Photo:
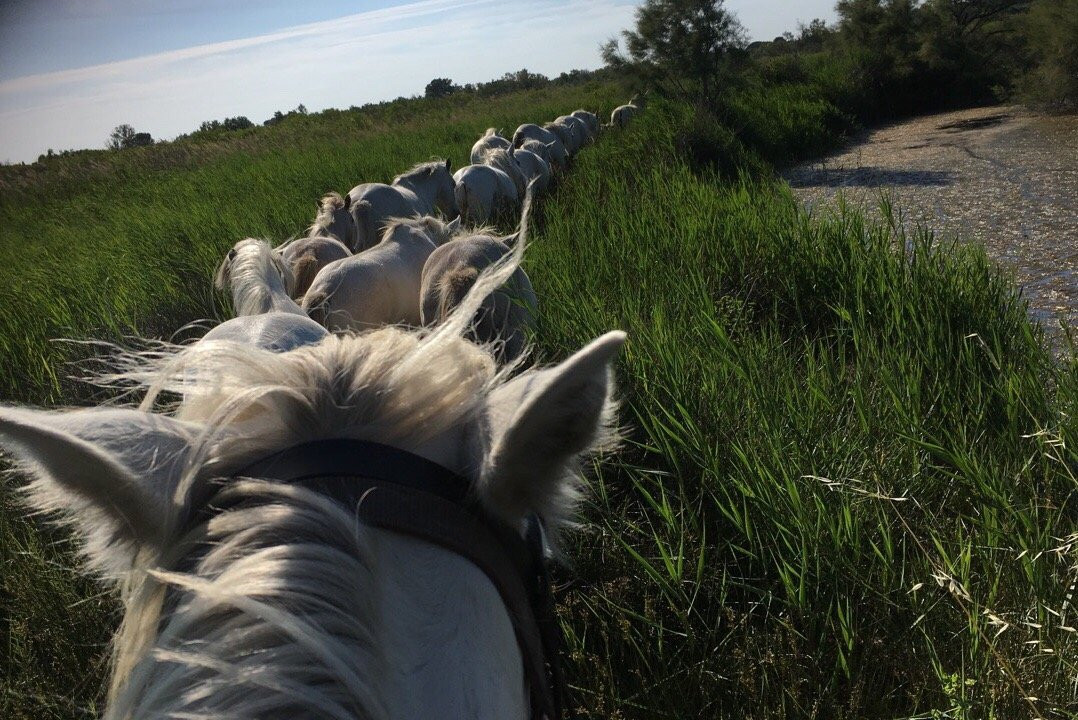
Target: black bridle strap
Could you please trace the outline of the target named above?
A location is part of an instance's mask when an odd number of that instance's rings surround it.
[[[335,439],[315,441],[289,448],[244,468],[233,476],[279,480],[315,491],[353,510],[365,524],[406,535],[438,545],[474,563],[495,586],[509,614],[523,659],[525,678],[529,684],[533,717],[555,720],[561,716],[563,685],[557,656],[562,640],[553,611],[553,600],[539,549],[529,544],[520,534],[482,511],[472,497],[469,482],[441,465],[396,448],[364,441]],[[547,676],[547,661],[557,686],[555,695]]]
[[[470,561],[484,573],[496,588],[509,614],[523,659],[525,678],[530,687],[533,717],[557,718],[544,663],[544,637],[537,622],[533,596],[526,587],[519,563],[527,560],[527,548],[517,535],[515,544],[507,546],[505,533],[496,532],[474,514],[459,506],[434,495],[399,486],[379,485],[373,487],[363,496],[357,508],[358,517],[367,524],[413,537],[444,548]]]
[[[280,451],[248,466],[233,475],[279,480],[294,484],[314,485],[314,480],[327,477],[361,477],[410,488],[437,495],[460,505],[469,505],[472,501],[469,481],[441,465],[425,458],[393,447],[367,441],[346,439],[324,439],[304,443]],[[353,507],[362,492],[348,493],[348,488],[337,483],[328,494]]]

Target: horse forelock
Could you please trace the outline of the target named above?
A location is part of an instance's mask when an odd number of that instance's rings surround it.
[[[345,508],[319,494],[303,488],[257,480],[239,480],[222,491],[238,508],[193,524],[169,557],[163,558],[129,585],[125,594],[127,612],[115,645],[115,672],[108,718],[149,717],[267,716],[358,718],[383,717],[378,680],[385,672],[379,665],[376,618],[370,594],[375,563],[366,537]],[[203,554],[190,557],[191,548],[202,548]]]

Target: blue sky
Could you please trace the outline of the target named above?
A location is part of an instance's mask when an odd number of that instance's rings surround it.
[[[487,80],[523,67],[552,76],[567,69],[599,67],[598,44],[633,23],[633,0],[260,0],[3,0],[0,4],[0,161],[31,161],[48,148],[101,147],[112,127],[125,121],[162,139],[195,129],[204,120],[244,114],[257,122],[303,102],[311,111],[421,93],[429,78],[445,75],[460,83]],[[727,6],[737,14],[754,39],[769,39],[814,17],[834,18],[833,0],[727,0]]]

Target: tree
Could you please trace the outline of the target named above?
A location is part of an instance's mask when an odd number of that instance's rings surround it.
[[[254,123],[245,116],[236,116],[238,117],[226,118],[221,125],[227,130],[240,130],[253,127]]]
[[[745,32],[733,13],[724,8],[724,0],[646,0],[636,11],[636,29],[622,32],[627,54],[621,53],[617,39],[613,39],[600,48],[604,60],[610,67],[623,69],[657,90],[689,100],[701,100],[710,105],[716,104],[723,85],[730,77],[734,59],[748,46]]]
[[[461,89],[459,86],[454,85],[451,79],[447,78],[434,78],[426,86],[424,94],[426,98],[435,99],[445,97]]]
[[[135,134],[135,130],[131,125],[124,123],[115,127],[110,136],[106,146],[108,149],[117,150],[129,147],[131,141]]]
[[[125,123],[117,126],[112,132],[106,145],[108,149],[116,150],[149,145],[153,145],[153,140],[150,134],[145,132],[139,133],[130,125]]]

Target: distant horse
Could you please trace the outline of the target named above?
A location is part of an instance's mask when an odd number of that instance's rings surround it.
[[[437,208],[448,220],[458,215],[454,195],[454,182],[450,172],[451,162],[446,160],[418,164],[407,172],[394,178],[392,184],[366,183],[354,187],[344,199],[331,193],[324,199],[318,216],[309,231],[309,235],[328,235],[341,241],[353,252],[362,252],[378,242],[381,234],[392,218],[432,215]]]
[[[526,244],[528,220],[537,184],[533,182],[528,189],[517,234],[508,238],[498,238],[482,232],[458,237],[440,246],[430,255],[423,269],[421,294],[423,325],[434,325],[444,321],[452,315],[487,268],[503,260],[513,252],[506,241],[519,246]],[[467,337],[479,343],[491,346],[500,363],[512,363],[522,357],[537,316],[538,302],[530,281],[523,268],[517,267],[506,283],[485,297],[474,318]]]
[[[552,167],[557,166],[560,170],[564,170],[568,167],[569,155],[561,139],[554,133],[535,124],[523,124],[516,129],[513,138],[513,146],[519,148],[528,140],[536,140],[549,147],[549,154]]]
[[[601,125],[598,115],[583,109],[579,109],[570,114],[584,121],[589,130],[589,133],[592,140],[598,137]]]
[[[488,128],[483,136],[473,145],[470,155],[470,162],[473,164],[482,164],[483,155],[488,151],[494,149],[509,149],[513,147],[511,141],[501,136],[495,128]]]
[[[644,104],[644,98],[639,95],[634,95],[629,104],[623,105],[616,108],[612,111],[610,124],[612,127],[625,128],[631,120],[643,110]]]
[[[121,591],[123,619],[115,638],[105,718],[474,718],[486,720],[560,715],[543,681],[552,677],[525,627],[549,613],[526,601],[542,563],[523,527],[544,528],[552,539],[565,527],[584,488],[579,469],[596,451],[613,445],[612,362],[625,341],[623,332],[607,333],[556,366],[508,378],[486,350],[460,338],[482,299],[516,268],[509,262],[479,282],[455,315],[432,332],[387,328],[357,335],[327,336],[321,343],[278,354],[231,342],[199,343],[158,353],[125,374],[149,389],[140,407],[106,407],[48,411],[0,405],[0,447],[31,480],[25,495],[36,510],[52,512],[75,529],[90,569]],[[162,391],[183,392],[184,400],[171,415],[155,410]],[[513,560],[532,557],[530,571]]]
[[[528,180],[515,160],[515,149],[510,147],[506,149],[492,149],[487,151],[481,156],[479,164],[487,165],[502,171],[511,179],[516,189],[519,198],[523,198],[528,184]]]
[[[486,165],[469,165],[457,171],[453,176],[456,183],[456,201],[463,224],[482,225],[511,211],[520,205],[521,198],[515,182],[508,174],[497,168]]]
[[[426,260],[438,245],[448,241],[459,225],[459,220],[448,224],[430,216],[425,218],[391,220],[379,244],[354,256],[328,264],[316,276],[303,299],[302,308],[312,319],[332,331],[367,329],[392,324],[420,325],[419,291],[422,269]]]
[[[282,260],[294,277],[294,284],[289,294],[295,299],[301,299],[320,269],[331,262],[349,257],[353,254],[344,244],[335,238],[323,236],[315,236],[296,239],[277,247],[274,251]]]
[[[346,196],[342,197],[338,192],[330,192],[319,201],[317,214],[315,220],[308,229],[308,237],[328,237],[340,241],[351,253],[356,239],[355,221],[350,210],[350,198]]]
[[[288,290],[292,283],[292,276],[286,264],[264,241],[249,238],[237,243],[218,267],[213,283],[220,291],[231,290],[236,316],[212,328],[200,341],[227,341],[240,343],[270,351],[282,352],[318,342],[327,334],[325,329],[310,319],[289,295]]]
[[[537,141],[527,141],[519,148],[514,151],[513,158],[527,182],[537,181],[536,191],[545,192],[549,187],[551,176],[549,161],[547,154],[548,150],[545,145]]]
[[[574,156],[587,144],[589,137],[587,126],[580,119],[565,115],[559,117],[552,122],[544,126],[559,135],[570,154]]]

